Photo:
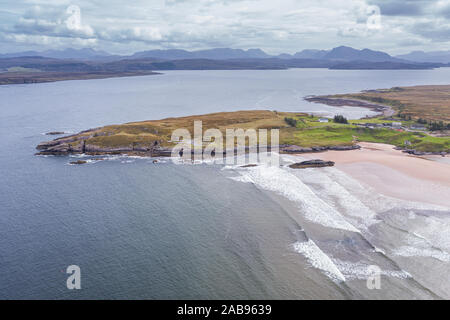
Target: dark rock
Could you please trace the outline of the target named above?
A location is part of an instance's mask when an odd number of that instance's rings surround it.
[[[61,135],[65,134],[65,132],[55,131],[51,132],[46,133],[46,135]]]
[[[56,154],[67,153],[70,151],[71,147],[68,143],[62,143],[50,147],[45,151],[50,152],[52,152]]]
[[[311,168],[324,167],[334,166],[335,163],[331,161],[325,161],[318,159],[314,159],[316,160],[311,160],[305,161],[298,163],[293,164],[289,166],[290,168],[295,169]]]
[[[347,146],[335,146],[329,147],[329,150],[341,151],[354,150],[361,149],[361,146],[357,145],[349,145]]]
[[[163,147],[159,146],[157,146],[151,149],[151,156],[156,157],[171,157],[172,155],[172,148]]]
[[[247,165],[241,166],[241,168],[245,168],[256,167],[258,166],[255,164],[251,164]]]
[[[339,151],[343,151],[360,149],[361,147],[358,145],[335,146],[317,146],[309,148],[299,147],[301,146],[289,145],[282,145],[284,146],[280,146],[280,152],[289,153],[304,153],[321,152],[330,150]]]
[[[418,156],[431,155],[440,155],[445,157],[447,154],[447,152],[426,152],[420,151],[413,149],[401,149],[401,148],[397,150],[402,150],[403,153],[405,153]]]
[[[78,160],[76,161],[70,162],[70,164],[79,165],[87,163],[87,161],[83,160]]]
[[[59,142],[54,140],[53,141],[43,142],[39,144],[38,145],[36,148],[38,150],[44,150],[59,144]]]
[[[284,146],[280,147],[280,151],[287,153],[306,153],[313,152],[313,149],[311,148],[305,148],[293,145],[287,145],[289,146]]]

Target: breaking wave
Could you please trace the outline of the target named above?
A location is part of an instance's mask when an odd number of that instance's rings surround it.
[[[256,167],[248,168],[245,170],[237,170],[241,176],[233,179],[240,181],[252,183],[265,190],[272,191],[287,198],[295,203],[300,207],[302,212],[308,220],[322,225],[328,227],[359,233],[360,231],[344,219],[340,213],[320,198],[296,176],[285,169],[273,166],[267,166],[261,165]]]
[[[333,280],[338,282],[346,280],[344,275],[340,271],[330,258],[311,240],[305,242],[297,242],[293,245],[296,252],[300,253],[305,256],[310,264],[314,267],[322,271]]]
[[[396,257],[415,259],[419,257],[433,258],[440,263],[448,264],[446,268],[450,271],[450,233],[446,232],[450,229],[450,210],[442,206],[396,199],[385,196],[362,184],[336,168],[308,169],[297,170],[289,168],[288,164],[303,160],[298,156],[282,155],[282,167],[267,166],[263,163],[253,167],[225,166],[221,169],[232,172],[229,178],[242,183],[250,183],[258,188],[275,193],[291,201],[299,209],[295,213],[309,221],[327,228],[318,230],[308,227],[305,231],[308,241],[294,243],[293,247],[295,251],[305,256],[310,265],[318,269],[332,280],[338,282],[349,280],[365,280],[371,275],[369,266],[374,265],[381,266],[380,271],[383,276],[400,279],[412,279],[416,281],[411,274],[417,274],[415,264],[402,263],[400,268]],[[428,266],[431,270],[434,266],[432,262]]]

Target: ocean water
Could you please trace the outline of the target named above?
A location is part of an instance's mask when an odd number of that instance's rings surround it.
[[[370,114],[368,110],[355,108],[336,108],[308,103],[302,99],[305,95],[339,93],[406,85],[445,84],[450,75],[450,69],[399,71],[335,71],[320,69],[299,69],[276,71],[174,71],[155,76],[59,82],[43,84],[0,86],[0,175],[2,179],[0,197],[0,299],[258,299],[271,299],[450,298],[450,280],[440,277],[450,272],[450,209],[384,197],[362,186],[336,168],[295,171],[286,166],[296,158],[284,155],[281,168],[261,166],[251,168],[211,165],[176,165],[166,158],[154,165],[151,159],[118,156],[80,166],[69,165],[76,157],[34,156],[36,144],[53,138],[42,134],[51,131],[74,132],[107,124],[213,112],[249,109],[319,112],[329,115],[340,113],[355,118]],[[67,290],[65,270],[70,264],[81,267],[81,290]],[[380,267],[382,277],[380,290],[369,290],[365,284],[372,264]]]

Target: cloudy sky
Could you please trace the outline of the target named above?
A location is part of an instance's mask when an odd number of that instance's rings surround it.
[[[16,51],[90,47],[115,53],[122,54],[151,49],[178,48],[191,50],[217,47],[248,48],[260,48],[272,54],[284,52],[293,53],[307,48],[326,49],[341,45],[382,50],[395,54],[418,50],[450,50],[450,0],[236,0],[136,0],[132,1],[106,0],[0,0],[0,53]]]

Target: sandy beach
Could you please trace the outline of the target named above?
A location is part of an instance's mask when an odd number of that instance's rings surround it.
[[[302,154],[302,157],[332,161],[336,162],[336,167],[356,179],[362,184],[372,187],[380,193],[388,196],[405,200],[423,202],[450,207],[450,164],[447,159],[440,156],[417,157],[409,155],[394,149],[391,145],[372,143],[360,143],[362,149],[349,151],[330,151],[318,154]]]

